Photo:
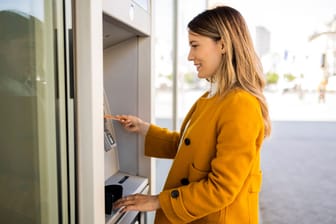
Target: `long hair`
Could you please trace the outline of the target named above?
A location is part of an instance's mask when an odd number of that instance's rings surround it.
[[[217,84],[217,94],[224,96],[233,89],[240,88],[248,92],[256,97],[260,103],[265,129],[265,136],[269,136],[271,131],[271,121],[270,121],[268,108],[263,91],[265,85],[265,81],[261,63],[255,51],[251,37],[245,21],[241,14],[236,10],[227,6],[218,6],[218,7],[204,11],[189,22],[188,26],[189,30],[200,35],[209,37],[215,41],[223,41],[225,50],[219,68],[216,73],[212,76],[210,81]]]

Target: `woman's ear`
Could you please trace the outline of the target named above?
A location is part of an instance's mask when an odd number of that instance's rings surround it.
[[[225,45],[223,40],[220,40],[221,52],[223,55],[226,51]]]

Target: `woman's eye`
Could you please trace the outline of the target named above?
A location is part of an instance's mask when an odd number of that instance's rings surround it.
[[[198,47],[198,45],[191,45],[192,48],[194,48]]]

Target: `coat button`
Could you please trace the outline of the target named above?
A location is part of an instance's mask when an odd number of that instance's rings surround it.
[[[184,142],[186,146],[187,145],[190,145],[191,142],[189,138],[185,138]]]
[[[176,198],[179,197],[179,191],[178,190],[175,190],[171,191],[171,196],[172,198]]]
[[[188,178],[182,178],[180,182],[181,182],[182,185],[188,185],[189,183],[189,182]]]

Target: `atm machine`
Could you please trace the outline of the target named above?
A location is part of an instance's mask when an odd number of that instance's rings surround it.
[[[152,78],[151,65],[151,8],[152,0],[104,0],[100,1],[90,0],[77,0],[74,9],[75,68],[76,80],[76,123],[76,201],[75,212],[79,223],[88,224],[115,224],[141,224],[146,223],[146,217],[152,214],[137,212],[127,212],[122,214],[112,209],[112,203],[120,197],[130,194],[153,192],[153,160],[144,156],[144,138],[136,134],[126,132],[120,125],[118,121],[107,119],[106,115],[130,114],[140,117],[144,120],[151,121],[152,108],[151,103],[151,82]]]
[[[151,50],[150,27],[151,21],[149,0],[118,1],[112,0],[103,0],[103,7],[102,19],[103,29],[103,64],[104,108],[104,166],[105,188],[105,224],[120,223],[145,223],[145,214],[137,212],[128,212],[123,214],[113,210],[112,205],[114,201],[123,196],[131,194],[140,193],[146,194],[149,190],[150,162],[149,158],[144,157],[143,147],[144,143],[142,138],[136,134],[127,132],[120,126],[119,122],[109,118],[109,115],[126,114],[130,114],[135,115],[150,121],[151,109],[151,96],[150,92],[151,68]]]

